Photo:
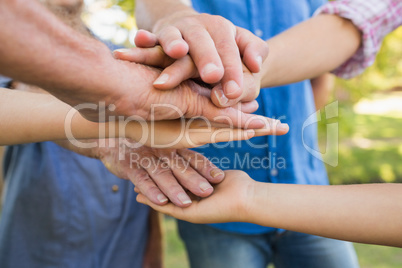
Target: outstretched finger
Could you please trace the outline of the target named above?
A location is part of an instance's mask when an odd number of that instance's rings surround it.
[[[178,154],[183,157],[186,161],[188,161],[193,168],[211,183],[217,183],[221,182],[224,178],[225,177],[225,173],[220,169],[213,164],[208,158],[201,154],[192,150],[186,149],[179,149]]]
[[[127,178],[134,184],[136,189],[140,192],[142,193],[152,202],[159,205],[163,205],[167,203],[168,199],[156,185],[145,170],[139,167],[138,168],[134,167],[129,171],[128,175],[127,173]]]
[[[220,56],[216,50],[215,43],[208,31],[204,27],[198,26],[194,26],[192,27],[188,27],[182,31],[182,33],[189,46],[189,53],[195,64],[202,80],[203,81],[210,84],[219,82],[222,78],[224,74],[224,70]]]
[[[198,72],[195,66],[193,61],[189,55],[186,56],[177,60],[163,70],[159,77],[157,78],[153,84],[155,88],[163,90],[167,90],[172,89],[178,86],[179,84],[188,79],[193,78],[198,76]]]
[[[236,28],[232,25],[233,31],[228,31],[224,28],[211,32],[211,36],[214,40],[217,51],[221,59],[224,70],[224,74],[221,81],[222,86],[225,96],[229,99],[234,99],[239,98],[242,94],[243,81],[243,77],[242,62],[238,47],[235,41]]]
[[[159,43],[158,42],[156,35],[148,31],[144,30],[138,30],[134,40],[135,45],[140,48],[150,48],[155,46]]]
[[[185,40],[184,42],[184,40],[180,31],[180,30],[175,27],[170,25],[165,27],[161,30],[156,33],[157,38],[159,42],[163,48],[166,54],[175,59],[178,59],[183,57],[187,54],[189,50],[189,46]]]
[[[157,150],[157,155],[167,163],[167,164],[179,183],[186,189],[190,192],[197,196],[202,197],[207,197],[213,192],[213,188],[206,178],[203,176],[192,167],[189,162],[176,152],[176,150]]]
[[[243,28],[237,27],[236,42],[238,46],[243,59],[243,61],[250,71],[254,73],[258,73],[261,69],[262,64],[267,57],[269,51],[267,43],[247,30]]]
[[[136,48],[136,47],[128,49],[118,49],[113,52],[114,57],[117,59],[128,61],[151,66],[161,68],[165,68],[173,63],[174,59],[171,58],[164,53],[162,47],[157,46],[150,48]]]

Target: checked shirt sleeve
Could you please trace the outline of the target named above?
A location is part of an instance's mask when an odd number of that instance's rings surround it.
[[[362,33],[362,45],[356,53],[349,60],[332,72],[338,76],[347,79],[361,74],[368,66],[372,65],[381,46],[383,40],[386,35],[402,25],[402,0],[340,0],[327,3],[316,11],[314,15],[325,14],[333,14],[351,20]]]

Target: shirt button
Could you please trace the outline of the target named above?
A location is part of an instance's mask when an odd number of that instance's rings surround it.
[[[119,188],[119,186],[118,185],[114,185],[112,186],[112,190],[114,193],[118,192]]]
[[[257,29],[256,31],[255,29],[255,35],[256,35],[261,38],[263,35],[263,31],[261,29]]]
[[[278,174],[278,170],[275,168],[270,170],[272,171],[270,172],[272,177],[276,177]]]

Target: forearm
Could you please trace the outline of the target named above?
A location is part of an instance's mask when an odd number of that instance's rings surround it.
[[[136,5],[136,12],[137,24],[139,28],[147,30],[152,31],[156,23],[161,19],[176,13],[179,14],[186,12],[196,13],[190,6],[186,5],[183,1],[179,0],[137,0]]]
[[[338,239],[367,243],[379,244],[402,247],[402,235],[400,231],[402,227],[402,185],[396,184],[383,184],[336,186],[291,185],[279,184],[269,184],[257,183],[254,197],[249,206],[249,214],[252,222],[257,224],[323,236]]]
[[[327,104],[334,86],[335,78],[334,80],[334,75],[329,73],[325,73],[315,78],[311,79],[311,84],[315,102],[316,110],[319,110],[325,107],[326,103]]]
[[[348,20],[332,15],[319,15],[292,28],[267,41],[270,49],[269,55],[263,64],[262,77],[262,87],[271,87],[295,82],[316,77],[326,72],[333,70],[349,59],[359,48],[361,41],[361,34],[355,26]]]
[[[105,85],[111,85],[108,79],[113,58],[107,47],[100,42],[79,33],[66,25],[37,1],[10,0],[2,3],[0,10],[0,23],[8,27],[0,27],[0,34],[3,38],[0,44],[0,73],[20,81],[40,86],[60,98],[68,101],[70,96],[76,94],[83,94],[90,100],[96,98],[82,93],[86,89],[101,88]],[[105,78],[100,81],[99,77]]]
[[[74,109],[50,95],[16,91],[7,89],[0,89],[1,98],[0,99],[0,134],[0,145],[6,145],[53,140],[60,140],[68,138],[83,139],[99,138],[119,136],[119,127],[113,123],[99,123],[91,122],[85,119]]]

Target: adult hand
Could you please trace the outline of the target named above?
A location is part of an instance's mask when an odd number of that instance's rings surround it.
[[[239,171],[225,171],[225,179],[219,184],[215,186],[214,192],[211,196],[204,198],[193,197],[193,204],[189,207],[179,207],[174,204],[170,203],[163,206],[157,205],[152,202],[142,193],[141,189],[137,188],[135,190],[140,194],[136,197],[138,202],[148,205],[154,209],[165,214],[172,216],[179,219],[195,223],[215,223],[239,221],[244,221],[247,217],[247,203],[252,201],[253,194],[255,185],[255,181],[250,178],[245,172]]]
[[[110,142],[116,142],[116,140],[106,140],[106,146],[99,147],[98,157],[112,173],[121,178],[130,180],[150,201],[160,205],[166,204],[169,200],[176,205],[181,207],[185,207],[191,205],[191,200],[186,192],[186,190],[197,196],[204,197],[209,196],[213,191],[212,183],[220,183],[224,178],[224,173],[206,158],[202,155],[196,152],[185,149],[175,150],[170,150],[154,149],[144,146],[134,148],[123,143],[118,146],[110,146]]]
[[[255,73],[260,71],[262,63],[268,55],[268,48],[265,42],[248,31],[242,28],[234,26],[231,22],[220,16],[216,16],[205,14],[201,14],[189,9],[185,11],[181,10],[162,17],[156,22],[153,28],[157,40],[162,47],[166,54],[173,58],[178,59],[183,57],[189,53],[195,64],[203,81],[210,84],[220,82],[222,82],[222,87],[227,98],[234,99],[242,95],[242,88],[243,84],[242,73],[242,60],[251,72]],[[153,43],[146,39],[142,42],[136,38],[137,46],[146,47]]]
[[[136,47],[129,49],[123,49],[115,50],[113,54],[118,59],[129,61],[160,68],[164,68],[159,77],[154,81],[153,86],[158,89],[165,90],[169,90],[175,88],[183,81],[190,79],[200,79],[200,75],[191,57],[187,55],[177,60],[168,56],[163,50],[161,46],[156,45],[156,38],[150,33],[142,30],[137,33],[136,40],[141,39],[143,43],[147,41],[149,47],[145,48]],[[218,83],[212,86],[211,99],[214,104],[218,107],[230,107],[241,102],[251,109],[246,112],[253,112],[258,109],[258,103],[254,100],[258,97],[260,90],[260,73],[253,73],[242,63],[243,85],[241,95],[233,99],[228,99],[224,93],[222,83]]]
[[[212,103],[210,97],[211,91],[208,89],[199,85],[193,81],[185,81],[173,90],[164,91],[158,90],[153,87],[152,83],[160,73],[158,69],[134,63],[123,61],[117,61],[118,64],[124,66],[120,72],[114,74],[116,79],[123,81],[124,88],[121,97],[117,99],[113,102],[114,113],[121,114],[126,114],[130,110],[132,115],[144,120],[161,120],[174,119],[182,117],[190,118],[203,116],[213,122],[222,123],[236,127],[245,128],[263,128],[267,124],[267,119],[262,116],[247,114],[233,107],[219,108]]]

